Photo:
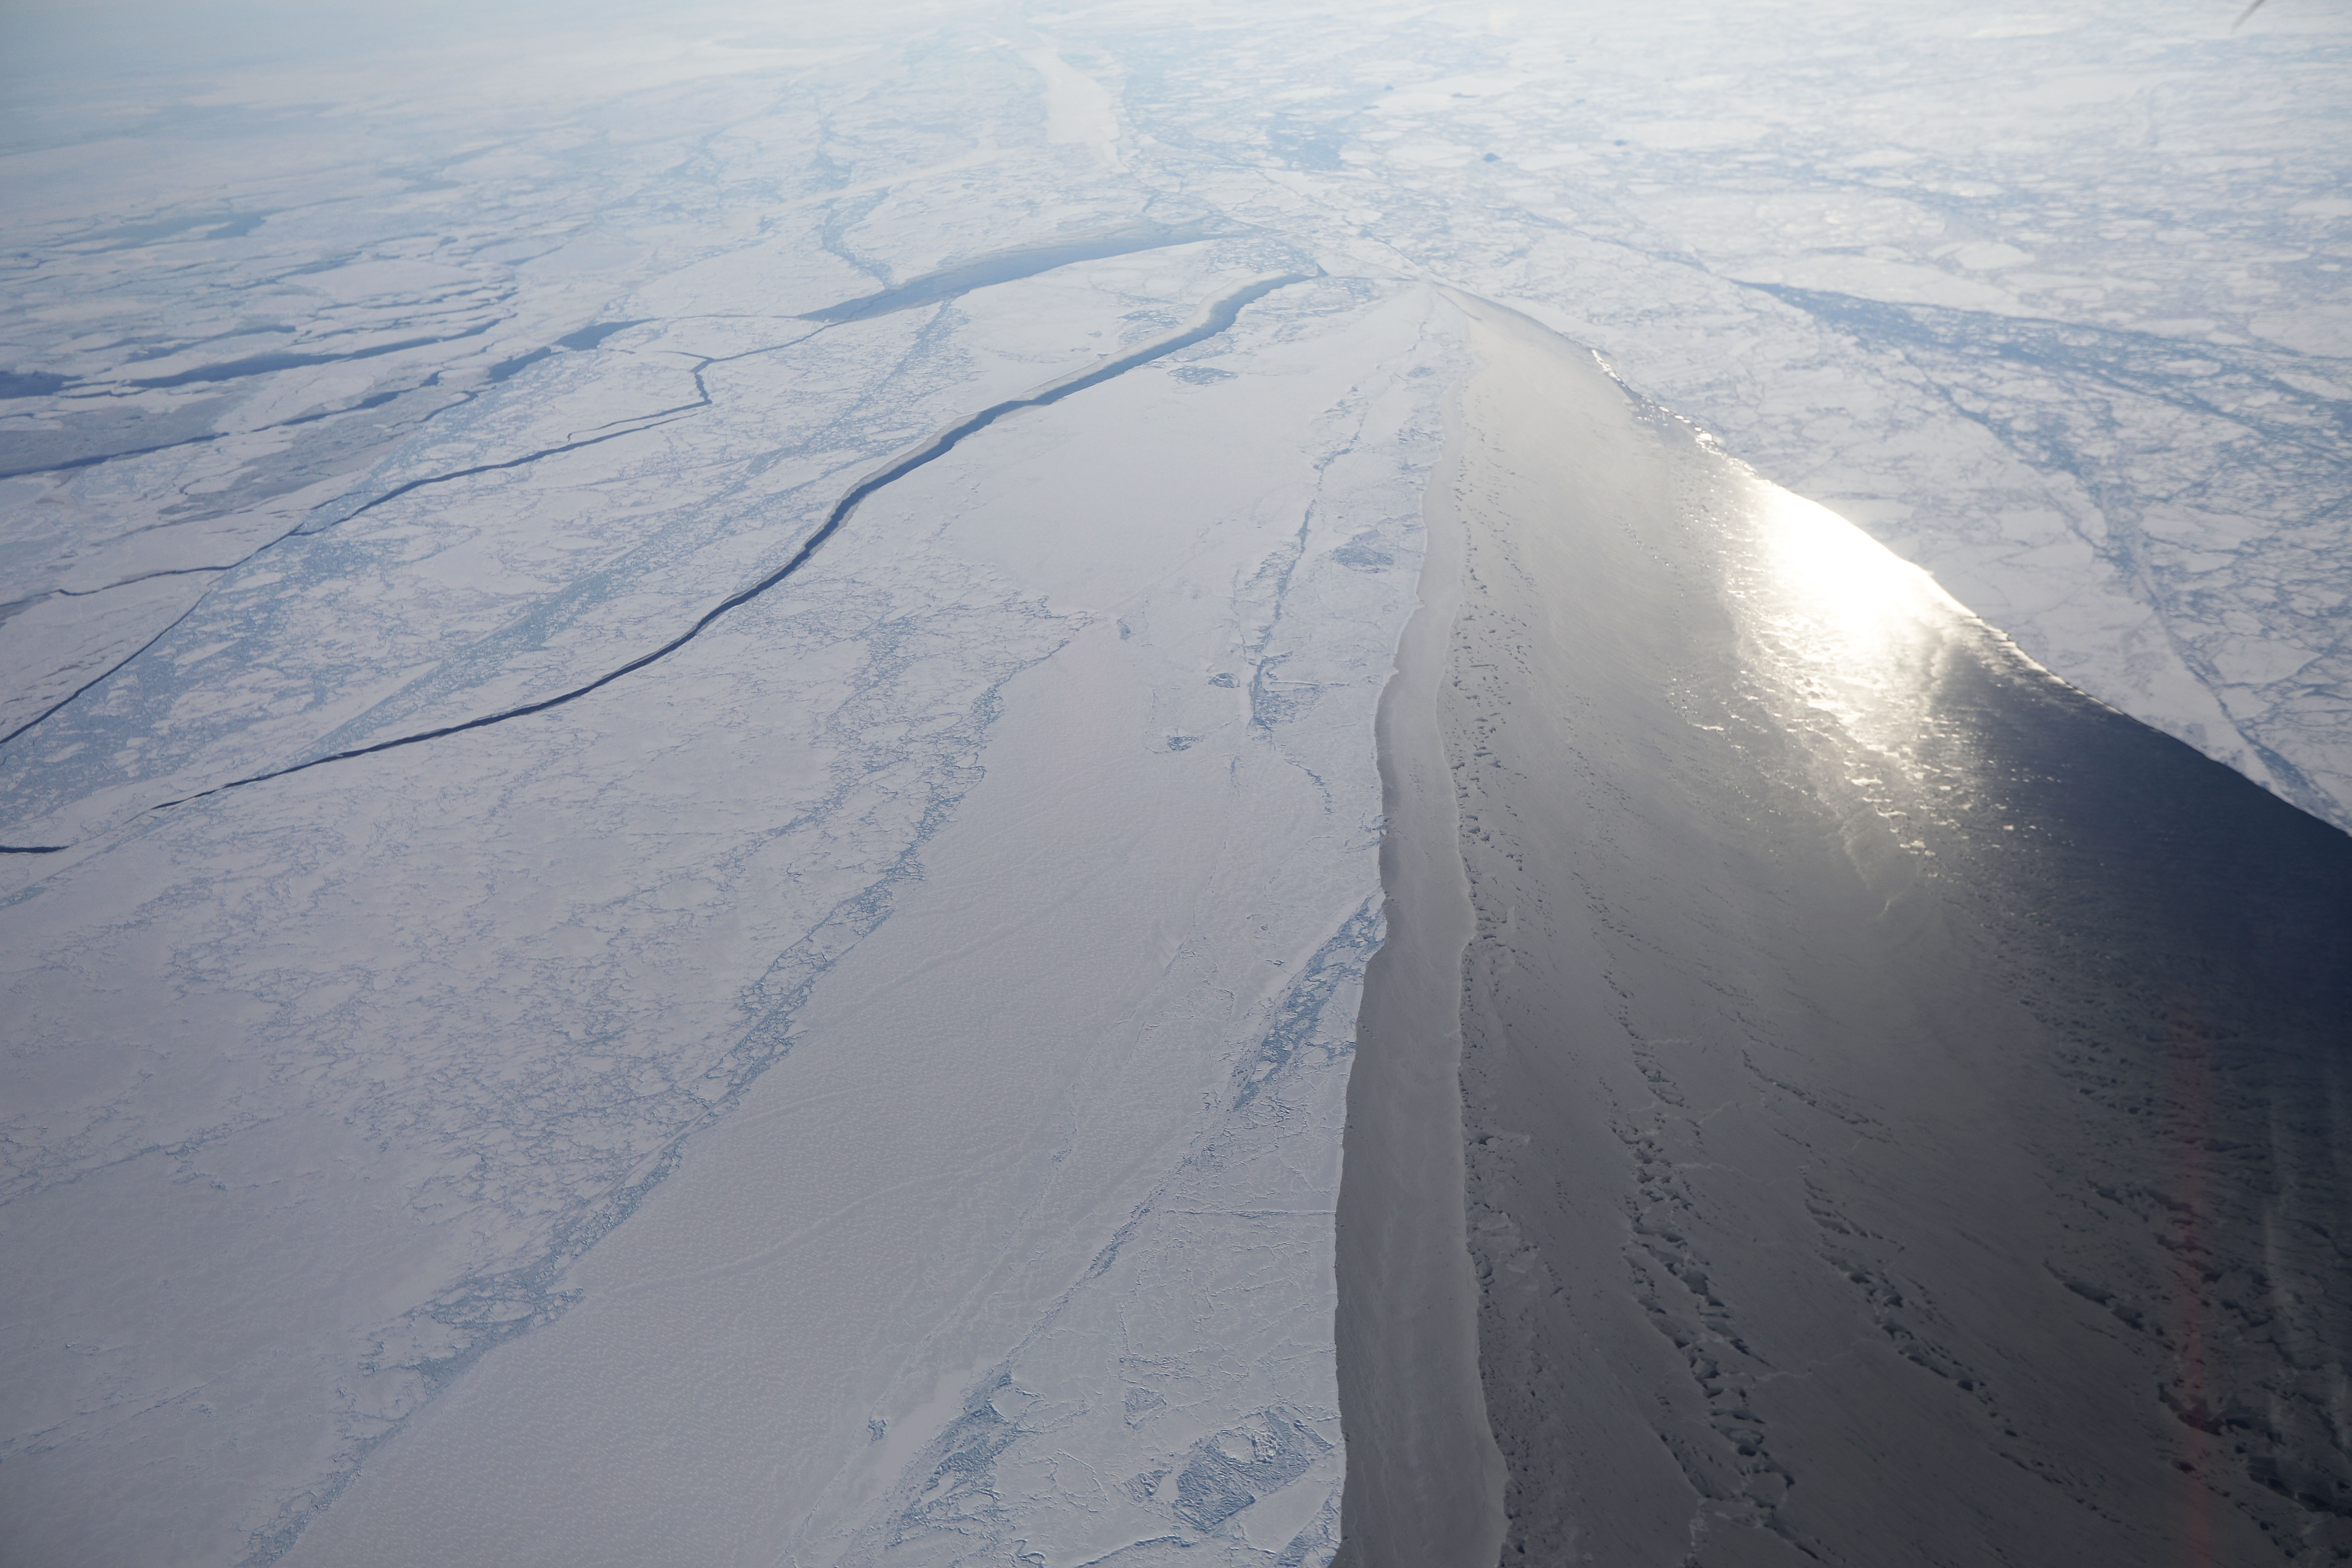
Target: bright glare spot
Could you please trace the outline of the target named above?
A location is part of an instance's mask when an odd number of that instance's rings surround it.
[[[1933,773],[1959,761],[1946,749],[1923,753],[1920,742],[1934,730],[1938,694],[1952,656],[1978,633],[1974,618],[1929,577],[1827,509],[1751,477],[1743,480],[1742,513],[1730,521],[1727,584],[1749,692],[1818,759],[1820,788],[1891,819],[1924,805]],[[1891,843],[1919,853],[1926,847],[1899,828]]]

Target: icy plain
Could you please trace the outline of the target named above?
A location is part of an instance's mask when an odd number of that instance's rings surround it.
[[[2060,674],[2342,826],[2352,823],[2344,18],[2274,0],[2249,22],[2106,4],[1961,16],[1937,7],[790,6],[752,11],[433,8],[337,25],[269,9],[142,12],[104,43],[27,16],[7,62],[0,395],[0,973],[5,973],[0,1540],[34,1561],[262,1564],[542,1554],[572,1562],[1323,1561],[1339,1519],[1330,1219],[1360,975],[1381,934],[1373,713],[1415,599],[1443,394],[1468,363],[1440,282],[1504,300],[1570,333],[1771,478],[1866,526]]]

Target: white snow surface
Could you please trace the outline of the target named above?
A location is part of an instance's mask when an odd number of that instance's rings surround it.
[[[1380,933],[1372,711],[1415,595],[1422,490],[1460,350],[1430,286],[1465,285],[1567,330],[1769,477],[1868,527],[2063,676],[2351,826],[2345,18],[2274,0],[2249,21],[2100,2],[2006,16],[1910,4],[1785,8],[1244,5],[427,8],[368,20],[223,7],[23,19],[0,117],[0,1540],[34,1561],[197,1564],[388,1561],[1321,1563],[1337,1531],[1329,1221],[1359,974]],[[1288,274],[1223,333],[988,427],[867,498],[803,567],[654,662],[576,698],[787,563],[859,479],[960,421],[1183,330],[1207,302]],[[818,314],[939,274],[896,310]],[[401,743],[554,698],[548,710]]]
[[[934,1561],[991,1542],[1074,1563],[1156,1537],[1213,1546],[1210,1561],[1329,1552],[1341,1464],[1331,1375],[1329,1224],[1358,978],[1379,931],[1371,714],[1410,597],[1437,377],[1414,374],[1428,292],[1308,279],[1267,295],[1219,339],[989,428],[866,502],[809,566],[667,658],[564,707],[136,814],[126,799],[527,699],[656,640],[806,534],[789,498],[766,529],[698,538],[696,509],[597,515],[514,485],[447,531],[412,503],[285,550],[236,664],[259,711],[206,722],[201,674],[163,695],[186,739],[154,773],[59,810],[82,844],[31,864],[9,910],[16,1213],[13,1243],[48,1267],[12,1277],[24,1435],[0,1470],[13,1531],[44,1546],[98,1541],[110,1560],[267,1561],[369,1459],[292,1561],[500,1557],[626,1562]],[[1150,328],[1252,276],[1213,243],[1066,272],[1051,285],[1067,337]],[[603,558],[551,618],[527,595],[538,561],[567,546]],[[272,679],[321,690],[336,731],[267,691]],[[975,409],[1003,396],[984,368],[940,388]],[[825,392],[793,401],[782,387],[765,402],[822,426]]]

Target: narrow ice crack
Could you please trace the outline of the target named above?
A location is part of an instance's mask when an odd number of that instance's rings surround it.
[[[1076,261],[1188,243],[1213,236],[1195,231],[1169,231],[1161,234],[1108,236],[1068,245],[983,257],[967,266],[920,277],[897,287],[798,317],[821,323],[793,338],[727,355],[694,356],[689,371],[698,395],[693,401],[631,416],[625,430],[598,426],[589,436],[507,459],[419,478],[404,483],[323,522],[310,519],[268,540],[226,565],[185,568],[176,573],[152,573],[98,590],[53,590],[55,594],[75,595],[103,592],[152,577],[178,574],[227,574],[291,539],[312,537],[344,524],[384,504],[424,489],[482,474],[509,470],[674,422],[715,404],[704,374],[713,365],[729,363],[794,348],[840,325],[925,304],[946,305],[972,289],[1030,276]],[[0,479],[89,467],[126,458],[214,441],[233,434],[254,434],[367,410],[404,394],[393,393],[370,397],[347,408],[320,410],[248,432],[215,431],[156,447],[104,454],[43,468],[0,473]],[[89,679],[0,738],[3,747],[51,718],[138,658],[186,620],[209,596],[209,589],[152,637]],[[611,331],[641,323],[631,321],[595,326],[559,341],[562,347],[592,347]],[[0,607],[12,611],[47,595],[37,595]],[[1062,391],[1038,395],[1044,403],[1079,388],[1072,386]],[[447,407],[463,406],[477,395],[469,392]],[[514,363],[529,363],[547,352],[542,350]],[[365,351],[351,358],[373,357],[381,351]],[[984,423],[1004,410],[997,409],[982,416]],[[362,753],[358,750],[317,761]],[[475,336],[484,329],[459,334],[457,338]],[[419,340],[436,343],[457,339]],[[409,740],[431,739],[435,735],[419,735]],[[446,408],[425,416],[430,420]],[[593,333],[585,343],[578,340]],[[872,268],[855,263],[870,273]],[[414,342],[396,346],[419,346]]]
[[[322,523],[310,519],[268,540],[232,563],[146,574],[94,590],[52,590],[58,596],[87,596],[164,575],[231,574],[289,540],[318,536],[392,500],[426,488],[475,475],[508,470],[675,422],[714,403],[702,374],[709,366],[793,348],[829,330],[830,323],[790,340],[730,355],[700,357],[690,370],[698,394],[697,400],[636,416],[628,428],[577,439],[507,459],[421,478],[403,484]],[[3,747],[47,721],[144,654],[181,625],[210,598],[209,589],[143,643],[0,738]],[[0,607],[12,610],[40,601],[41,595]],[[472,400],[469,395],[451,408]],[[217,432],[200,439],[216,439]]]
[[[52,591],[58,597],[78,597],[95,596],[152,580],[174,576],[213,574],[233,570],[234,565],[205,565],[158,570],[141,574],[94,588],[82,589],[58,588]]]
[[[1327,781],[1284,746],[1275,734],[1275,725],[1292,703],[1283,689],[1320,689],[1328,683],[1288,679],[1275,674],[1287,655],[1267,656],[1286,613],[1288,596],[1298,568],[1306,557],[1315,521],[1325,502],[1330,468],[1360,446],[1371,412],[1370,401],[1350,387],[1356,426],[1347,438],[1315,462],[1315,484],[1287,551],[1287,558],[1274,579],[1272,602],[1265,623],[1243,653],[1252,673],[1249,685],[1250,724],[1253,730],[1314,784],[1328,812],[1333,799]],[[1337,409],[1349,410],[1350,402],[1344,398]]]
[[[483,474],[509,470],[675,422],[710,404],[707,392],[698,402],[655,411],[629,427],[538,449],[518,457],[413,479],[372,499],[350,511],[319,525],[307,522],[270,544],[280,542],[286,538],[311,536],[352,521],[383,505],[428,487]]]
[[[584,697],[684,647],[719,620],[793,576],[835,534],[862,502],[879,490],[947,454],[968,437],[1020,410],[1045,406],[1229,330],[1244,307],[1286,286],[1306,280],[1310,274],[1293,273],[1256,279],[1211,301],[1186,329],[1024,396],[995,404],[945,430],[855,484],[835,504],[824,521],[783,563],[704,613],[686,629],[657,647],[584,683],[549,697],[479,717],[317,757],[284,767],[236,779],[152,807],[160,811],[229,790],[279,778],[321,765],[413,745],[550,710]]]

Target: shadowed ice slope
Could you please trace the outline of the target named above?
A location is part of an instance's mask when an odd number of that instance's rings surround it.
[[[1437,700],[1462,596],[1461,541],[1438,485],[1425,497],[1429,541],[1419,584],[1421,605],[1407,625],[1376,719],[1383,805],[1381,875],[1386,895],[1384,940],[1368,965],[1349,1091],[1345,1163],[1335,1214],[1336,1347],[1348,1468],[1339,1568],[1490,1568],[1501,1543],[1503,1469],[1478,1384],[1477,1287],[1464,1247],[1460,987],[1464,952],[1475,929]]]
[[[2347,1024],[2352,1005],[2352,841],[2170,740],[2079,695],[1838,518],[1761,482],[1687,426],[1632,398],[1583,353],[1523,318],[1465,297],[1481,367],[1465,388],[1447,496],[1465,550],[1462,604],[1435,708],[1454,775],[1475,926],[1465,957],[1463,1089],[1485,1397],[1508,1468],[1507,1563],[2133,1563],[2335,1562],[2352,1552],[2352,1478],[2345,1438]]]

